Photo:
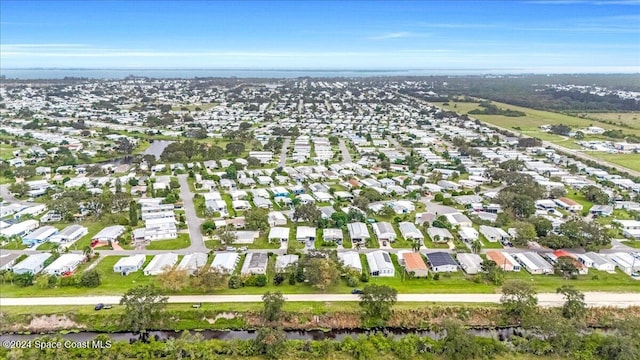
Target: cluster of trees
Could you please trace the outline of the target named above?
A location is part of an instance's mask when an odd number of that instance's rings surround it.
[[[609,195],[600,188],[594,185],[588,185],[581,189],[581,193],[584,195],[587,200],[592,202],[595,204],[603,205],[608,204],[610,200]]]
[[[475,109],[468,112],[470,114],[477,115],[475,114],[492,115],[500,115],[510,117],[519,117],[527,115],[523,112],[510,109],[502,109],[490,102],[484,101],[478,105],[484,109]]]
[[[245,151],[246,147],[244,143],[235,141],[227,144],[224,149],[216,145],[212,145],[191,140],[184,140],[186,141],[174,142],[166,147],[161,155],[161,159],[166,162],[182,162],[198,160],[218,160],[223,158],[226,156],[237,156],[241,154]]]

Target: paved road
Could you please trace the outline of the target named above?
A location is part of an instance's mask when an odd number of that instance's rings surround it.
[[[9,192],[8,188],[10,184],[2,184],[4,185],[0,185],[0,197],[4,200],[2,201],[7,201],[13,203],[17,203],[23,205],[33,205],[33,203],[30,203],[26,201],[19,200]]]
[[[341,151],[343,160],[342,159],[342,163],[351,163],[352,161],[352,159],[347,147],[344,141],[344,139],[340,138],[339,141],[339,147]]]
[[[285,166],[287,157],[288,148],[290,144],[290,137],[284,137],[284,142],[282,147],[279,161],[278,166],[282,168]]]
[[[193,202],[193,193],[190,189],[187,179],[188,175],[186,174],[177,175],[180,186],[180,196],[183,202],[186,221],[190,236],[191,241],[191,245],[185,250],[189,252],[209,252],[205,245],[203,237],[200,229],[203,222],[203,220],[197,216],[195,206]]]
[[[0,306],[35,306],[55,304],[60,305],[92,305],[98,303],[118,304],[121,296],[87,296],[85,297],[41,297],[19,298],[0,298]],[[499,303],[501,294],[398,294],[398,301],[403,302],[461,303]],[[628,293],[586,292],[585,297],[585,303],[589,306],[610,306],[622,308],[640,305],[640,296],[636,293]],[[262,302],[262,295],[187,295],[185,296],[168,296],[168,303],[217,303]],[[359,296],[348,294],[285,294],[286,301],[295,302],[316,302],[359,301]],[[564,302],[563,296],[555,293],[539,293],[538,298],[539,306],[561,306]]]

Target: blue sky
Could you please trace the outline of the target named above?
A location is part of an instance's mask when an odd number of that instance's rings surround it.
[[[572,72],[640,72],[640,0],[582,1],[578,0],[536,1],[420,1],[399,2],[287,1],[283,2],[215,1],[172,2],[134,1],[4,1],[0,2],[0,67],[5,68],[44,67],[179,68],[335,69],[513,69],[525,71]]]

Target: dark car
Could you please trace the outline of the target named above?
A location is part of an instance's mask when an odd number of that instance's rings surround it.
[[[94,309],[97,311],[98,311],[104,308],[106,306],[102,303],[98,303],[98,305],[97,303]]]
[[[363,294],[363,291],[359,289],[352,289],[351,293],[354,294]]]

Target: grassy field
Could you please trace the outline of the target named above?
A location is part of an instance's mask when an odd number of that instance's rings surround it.
[[[507,108],[518,111],[524,112],[527,116],[519,117],[510,117],[499,115],[471,115],[472,117],[509,129],[513,127],[519,127],[524,130],[537,129],[542,125],[551,124],[564,124],[575,128],[586,127],[592,125],[601,127],[605,129],[621,130],[625,133],[631,134],[640,135],[640,129],[631,129],[614,125],[598,123],[591,120],[563,114],[521,107],[498,102],[491,102],[501,108]],[[477,103],[458,103],[452,102],[447,106],[442,107],[464,114],[471,110],[479,108]],[[436,103],[437,105],[442,106],[442,103]]]
[[[640,128],[640,122],[637,120],[640,119],[640,112],[625,112],[617,113],[614,112],[610,113],[583,113],[579,115],[585,115],[585,118],[608,122],[611,121],[617,124],[623,124],[623,125],[635,128]]]
[[[146,247],[147,250],[172,250],[181,249],[189,247],[191,243],[190,239],[189,234],[183,233],[178,235],[176,239],[165,240],[161,240],[153,241],[148,245]]]
[[[597,158],[601,160],[616,164],[633,170],[640,171],[640,154],[612,154],[601,152],[586,152],[584,153]]]
[[[0,160],[6,160],[14,158],[13,153],[14,150],[18,150],[19,148],[8,144],[0,143]]]

